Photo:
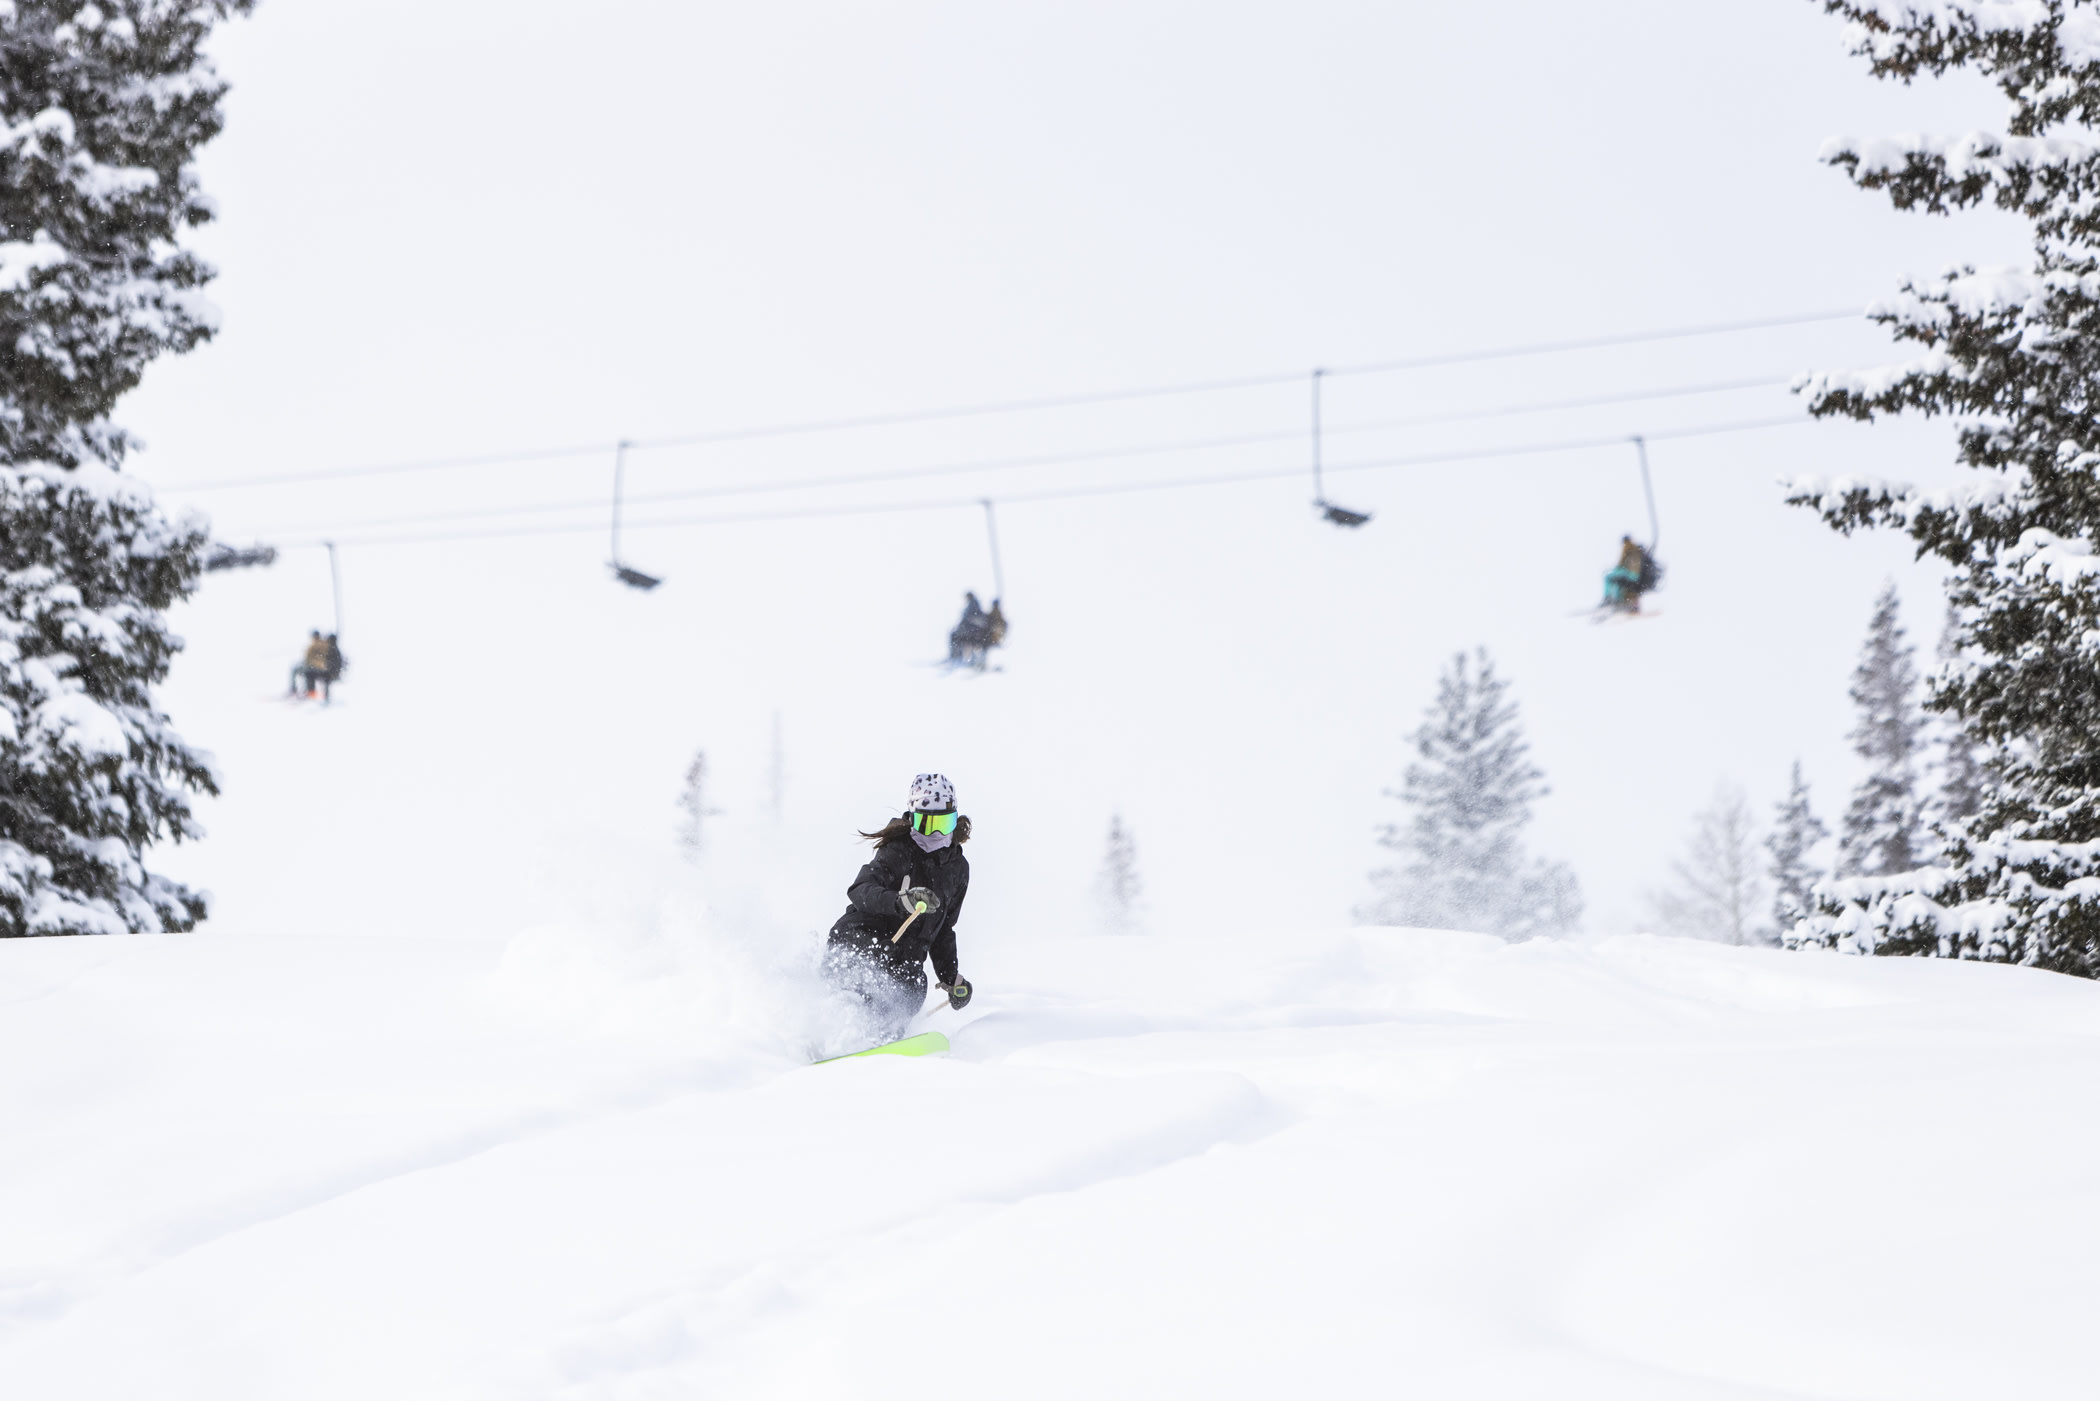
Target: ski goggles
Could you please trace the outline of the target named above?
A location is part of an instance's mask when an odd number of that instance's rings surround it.
[[[912,814],[912,827],[915,832],[926,835],[935,834],[952,834],[956,827],[958,819],[957,813],[951,811],[946,813],[916,812]]]

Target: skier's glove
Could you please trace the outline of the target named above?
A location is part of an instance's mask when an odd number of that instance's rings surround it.
[[[959,1010],[966,1006],[972,997],[972,987],[967,981],[958,977],[954,983],[944,986],[951,1009]]]
[[[904,913],[908,916],[919,913],[933,913],[940,909],[940,899],[937,892],[927,887],[914,887],[900,893],[899,897]]]

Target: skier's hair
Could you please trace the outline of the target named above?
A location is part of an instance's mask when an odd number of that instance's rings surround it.
[[[911,834],[910,813],[892,819],[874,832],[858,832],[860,837],[873,843],[879,848],[907,838]],[[953,842],[959,845],[970,840],[971,822],[967,816],[960,816],[953,834]]]

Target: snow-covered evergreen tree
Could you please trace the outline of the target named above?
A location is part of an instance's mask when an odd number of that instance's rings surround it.
[[[1771,938],[1783,941],[1814,908],[1812,890],[1819,877],[1811,862],[1814,848],[1829,835],[1828,828],[1812,811],[1809,788],[1798,759],[1792,766],[1788,795],[1776,808],[1773,827],[1765,843],[1770,862],[1766,869],[1773,891]]]
[[[1739,788],[1724,784],[1717,789],[1710,806],[1694,816],[1683,856],[1672,863],[1672,883],[1652,899],[1658,920],[1664,932],[1740,945],[1752,942],[1759,900],[1759,879],[1755,825],[1746,796]]]
[[[1531,804],[1546,793],[1542,773],[1530,762],[1514,702],[1483,648],[1471,659],[1457,654],[1440,678],[1437,696],[1412,738],[1418,759],[1406,769],[1399,792],[1387,791],[1411,810],[1406,822],[1380,827],[1379,844],[1401,854],[1403,863],[1371,874],[1379,897],[1359,916],[1372,923],[1470,929],[1511,938],[1572,932],[1580,922],[1581,903],[1574,874],[1566,866],[1527,857],[1520,832],[1531,819]]]
[[[1845,875],[1887,875],[1912,869],[1924,854],[1924,814],[1918,770],[1926,718],[1918,707],[1916,667],[1899,618],[1899,602],[1893,582],[1877,598],[1861,658],[1849,693],[1858,710],[1858,721],[1850,739],[1868,771],[1844,816],[1840,830],[1839,873]]]
[[[1937,825],[1942,833],[1959,831],[1981,809],[1988,779],[1978,745],[1956,714],[1944,712],[1937,716],[1936,743],[1939,751]],[[1959,676],[1962,665],[1957,642],[1958,619],[1950,608],[1938,649],[1941,678]],[[1946,681],[1936,678],[1935,684],[1944,685]]]
[[[677,835],[678,843],[691,859],[696,860],[705,854],[706,846],[706,819],[719,813],[710,805],[708,760],[704,750],[696,752],[685,773],[678,800],[678,807],[681,815]]]
[[[1096,899],[1104,929],[1113,933],[1133,933],[1141,923],[1142,882],[1138,871],[1134,838],[1118,812],[1111,816],[1103,865],[1096,883]]]
[[[1919,350],[1909,362],[1873,371],[1812,375],[1802,382],[1814,413],[1867,419],[1904,410],[1959,416],[1959,459],[1980,477],[1955,488],[1928,491],[1877,481],[1797,482],[1791,494],[1844,532],[1873,525],[1898,529],[1948,566],[1960,668],[1935,677],[1928,702],[1987,748],[1979,809],[1951,833],[1940,867],[1821,886],[1822,911],[1801,937],[1856,950],[2016,960],[2091,977],[2100,969],[2100,802],[2100,440],[2100,149],[2087,134],[2100,124],[2100,15],[2083,0],[1937,0],[1932,4],[1831,0],[1875,75],[1904,82],[1961,68],[1993,82],[2010,105],[2006,132],[1834,141],[1825,158],[1902,208],[1938,214],[1988,202],[2029,222],[2034,253],[2027,267],[1959,268],[1907,286],[1869,313]]]
[[[117,474],[129,442],[107,415],[157,355],[188,351],[211,333],[211,310],[198,294],[212,271],[178,244],[182,231],[211,217],[191,165],[197,149],[219,131],[223,90],[200,51],[214,24],[253,0],[110,0],[100,3],[0,0],[0,342],[9,349],[0,359],[0,935],[185,930],[206,912],[204,898],[143,870],[143,850],[158,840],[197,835],[187,795],[216,791],[208,759],[184,746],[150,696],[181,642],[166,630],[163,611],[194,587],[207,537],[201,520],[168,521],[142,486]]]

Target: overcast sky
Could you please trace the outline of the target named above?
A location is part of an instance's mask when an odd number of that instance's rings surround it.
[[[192,484],[1363,364],[1491,347],[1862,307],[1910,273],[2022,258],[2019,229],[1994,215],[1900,216],[1814,159],[1831,134],[1995,126],[2000,107],[1977,83],[1874,84],[1815,3],[871,5],[268,0],[219,39],[229,126],[201,163],[222,217],[197,242],[218,264],[219,340],[153,372],[120,414],[150,445],[134,464],[175,503],[208,509],[226,538],[303,543],[553,525],[571,533],[344,547],[346,633],[369,714],[502,730],[509,764],[562,766],[575,822],[609,842],[658,840],[684,753],[709,745],[733,810],[758,803],[772,712],[785,715],[798,831],[872,822],[917,767],[951,767],[966,803],[1000,815],[993,910],[1019,928],[1089,875],[1111,807],[1129,814],[1160,911],[1228,919],[1281,899],[1322,920],[1348,917],[1437,669],[1456,647],[1489,646],[1513,680],[1554,795],[1541,806],[1537,845],[1578,865],[1597,933],[1635,926],[1693,811],[1724,780],[1770,803],[1799,755],[1831,817],[1853,781],[1845,685],[1876,587],[1898,578],[1926,647],[1938,628],[1933,575],[1894,540],[1841,540],[1779,500],[1782,473],[1951,476],[1944,425],[1811,425],[1670,437],[1800,411],[1776,382],[1799,370],[1895,359],[1877,330],[1852,321],[1331,381],[1329,459],[1339,464],[1651,433],[1668,584],[1653,622],[1598,629],[1571,615],[1593,601],[1622,531],[1648,531],[1629,445],[1337,474],[1330,494],[1376,518],[1350,534],[1317,521],[1303,480],[1002,506],[999,519],[1013,635],[1004,675],[959,683],[928,672],[964,587],[991,588],[982,512],[969,508],[650,529],[650,518],[944,500],[1303,466],[1303,442],[1273,441],[789,494],[637,505],[627,554],[670,581],[645,599],[605,577],[608,453],[330,481],[186,491]],[[639,496],[1014,457],[1078,454],[1303,428],[1303,382],[1265,388],[634,454],[628,486]],[[211,581],[182,620],[195,646],[176,676],[175,712],[200,742],[238,757],[241,714],[328,604],[325,555],[298,547],[268,577]],[[282,840],[238,805],[276,803],[282,779],[238,765],[199,868],[228,885],[234,846]],[[1684,388],[1636,403],[1370,430],[1388,420]],[[511,852],[556,840],[531,803],[495,819]],[[295,844],[269,849],[289,884],[327,858]],[[426,519],[573,501],[589,509]],[[493,700],[461,719],[462,687]]]

